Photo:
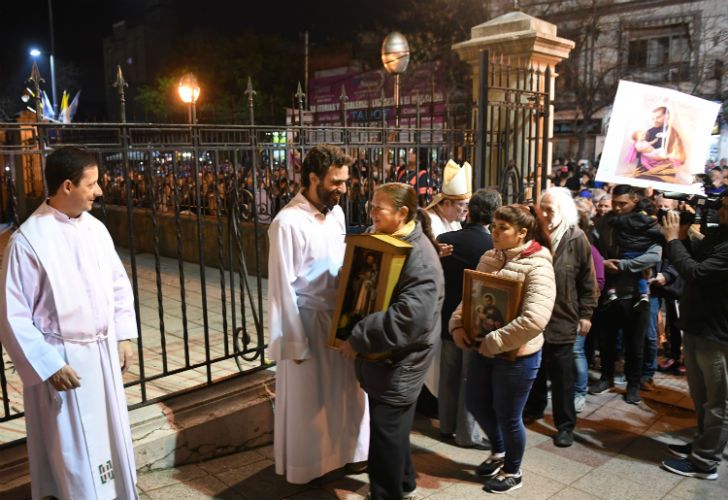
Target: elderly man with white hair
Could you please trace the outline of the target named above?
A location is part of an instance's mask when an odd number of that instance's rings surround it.
[[[587,335],[591,327],[591,316],[597,304],[598,294],[589,239],[578,226],[578,212],[570,191],[561,187],[547,189],[541,198],[539,207],[548,223],[551,234],[556,290],[556,300],[551,318],[544,332],[542,363],[524,411],[524,421],[533,421],[542,417],[547,403],[547,380],[551,379],[553,418],[557,431],[554,441],[555,446],[566,447],[573,445],[573,433],[576,423],[576,414],[574,402],[574,362],[573,347],[577,335]]]

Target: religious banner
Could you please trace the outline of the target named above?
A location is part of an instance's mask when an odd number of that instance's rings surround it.
[[[378,234],[346,235],[346,252],[339,283],[339,287],[329,340],[329,346],[336,347],[347,339],[358,321],[369,314],[387,309],[404,264],[411,248],[410,244],[388,235]]]
[[[502,327],[516,318],[520,309],[522,300],[522,282],[486,273],[465,269],[463,287],[463,307],[462,312],[463,326],[473,346],[477,349],[480,343],[489,333]],[[517,351],[512,351],[500,355],[511,360],[515,359]]]
[[[661,190],[697,194],[701,193],[702,182],[693,176],[704,173],[712,130],[719,108],[718,104],[670,89],[625,81],[621,81],[617,91],[602,156],[595,180],[611,183],[627,184],[638,187],[651,187]]]

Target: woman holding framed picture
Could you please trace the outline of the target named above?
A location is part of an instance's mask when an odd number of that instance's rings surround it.
[[[370,415],[370,443],[368,461],[370,484],[369,498],[376,500],[413,498],[416,485],[414,468],[412,464],[409,437],[413,422],[416,402],[424,381],[426,371],[432,362],[435,344],[440,342],[441,327],[440,316],[444,294],[444,279],[436,243],[430,232],[428,217],[418,209],[417,194],[411,186],[401,183],[387,183],[376,189],[369,207],[375,232],[391,235],[412,245],[386,310],[372,313],[362,318],[354,327],[348,339],[339,346],[343,356],[356,359],[356,375],[362,387],[368,394]],[[373,360],[369,355],[387,352]]]
[[[554,303],[555,282],[550,249],[551,241],[543,217],[533,206],[509,205],[498,209],[494,215],[492,230],[494,248],[481,257],[476,271],[493,274],[497,277],[523,282],[521,304],[515,319],[487,333],[478,346],[473,340],[479,332],[468,332],[464,327],[462,303],[453,313],[449,326],[457,347],[473,349],[469,363],[466,391],[466,406],[486,433],[492,445],[491,456],[477,467],[476,473],[487,478],[485,490],[501,493],[522,487],[520,466],[524,452],[526,436],[522,413],[541,362],[542,333],[550,318]]]

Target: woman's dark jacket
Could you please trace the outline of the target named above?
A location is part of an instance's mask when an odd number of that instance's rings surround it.
[[[413,231],[402,240],[413,245],[394,290],[389,308],[385,311],[371,313],[356,324],[349,339],[352,346],[360,355],[389,352],[389,356],[382,360],[370,361],[360,356],[356,362],[356,375],[363,389],[374,399],[392,405],[408,405],[416,401],[424,381],[425,374],[433,358],[433,346],[440,341],[440,317],[444,294],[444,277],[438,254],[418,223]]]
[[[573,343],[576,339],[578,323],[580,319],[590,319],[597,304],[598,294],[590,243],[583,231],[576,227],[572,227],[564,234],[553,256],[553,264],[556,287],[556,297],[551,318],[544,332],[545,341],[552,344],[560,344]]]

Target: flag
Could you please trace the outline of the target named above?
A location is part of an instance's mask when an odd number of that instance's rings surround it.
[[[80,89],[73,99],[68,107],[67,115],[68,119],[68,123],[72,122],[78,108],[80,95]]]
[[[56,119],[54,109],[52,104],[46,92],[42,89],[42,116],[47,119],[53,121]]]
[[[68,117],[68,101],[69,95],[64,89],[62,96],[59,112],[58,119],[61,123],[70,123],[70,119]]]

